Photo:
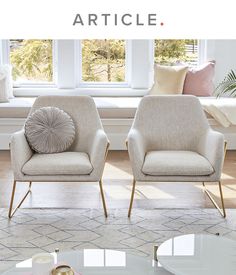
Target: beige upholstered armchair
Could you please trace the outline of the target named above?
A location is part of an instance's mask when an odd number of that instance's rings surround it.
[[[17,132],[12,136],[10,145],[12,166],[14,173],[14,181],[9,212],[9,219],[13,216],[15,212],[21,205],[29,193],[32,182],[64,182],[68,181],[73,182],[99,182],[104,213],[107,218],[107,213],[102,184],[102,176],[109,145],[107,137],[104,131],[94,102],[92,98],[87,96],[43,96],[37,98],[29,114],[42,107],[51,106],[60,108],[69,114],[73,120],[75,127],[76,137],[69,151],[53,154],[39,154],[34,152],[30,147],[24,134],[24,130]],[[29,189],[14,211],[13,208],[14,196],[17,182],[29,182]]]
[[[209,125],[199,101],[196,97],[179,95],[180,96],[169,95],[171,96],[147,96],[142,99],[139,106],[132,126],[127,139],[127,144],[133,172],[134,178],[129,210],[128,215],[130,218],[135,189],[135,181],[150,182],[202,182],[208,196],[224,217],[226,216],[220,179],[221,179],[221,172],[224,160],[225,151],[224,136],[220,133],[212,130]],[[222,211],[206,188],[204,182],[218,182],[222,207]]]

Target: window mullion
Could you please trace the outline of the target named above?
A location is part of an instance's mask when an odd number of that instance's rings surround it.
[[[2,51],[1,50],[2,54],[2,59],[1,57],[2,61],[1,59],[2,64],[10,64],[10,41],[8,40],[2,40],[1,43],[2,41],[1,45]]]
[[[136,89],[147,89],[149,88],[152,81],[150,78],[151,77],[151,73],[150,73],[153,69],[153,51],[151,46],[152,46],[153,41],[151,40],[144,40],[138,39],[140,40],[132,40],[131,43],[131,64],[130,68],[131,80],[131,88]]]
[[[125,59],[125,82],[128,83],[129,88],[131,85],[131,40],[126,40]]]
[[[75,40],[58,40],[57,43],[57,65],[58,63],[57,70],[57,82],[58,88],[72,89],[76,88],[76,72],[75,70],[77,62],[76,61],[76,44]]]
[[[58,81],[58,53],[57,55],[58,51],[58,42],[57,40],[53,40],[53,49],[52,47],[53,53],[53,59],[52,57],[53,63],[53,82],[57,87]]]
[[[82,40],[76,40],[76,49],[75,53],[76,61],[76,86],[79,87],[81,86],[82,82]]]

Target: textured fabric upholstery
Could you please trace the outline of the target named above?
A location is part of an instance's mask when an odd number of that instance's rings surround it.
[[[207,159],[199,154],[195,152],[189,151],[151,151],[146,154],[142,170],[143,173],[148,175],[171,176],[204,176],[212,174],[214,172],[213,168]]]
[[[75,130],[73,121],[69,115],[61,109],[53,107],[42,107],[29,116],[25,123],[25,132],[28,142],[33,150],[39,153],[58,153],[66,151],[72,144],[74,140],[75,136]]]
[[[26,162],[22,169],[22,172],[27,175],[86,175],[90,174],[93,168],[91,164],[88,156],[86,153],[76,152],[61,152],[63,153],[47,154],[34,154],[30,160]]]
[[[78,174],[74,175],[57,175],[59,174],[51,175],[27,175],[22,172],[22,168],[32,157],[33,153],[28,144],[23,131],[18,132],[12,135],[11,142],[11,150],[12,164],[15,180],[22,181],[67,181],[99,181],[101,178],[105,161],[105,155],[108,143],[107,137],[104,131],[94,102],[92,98],[87,96],[43,96],[37,98],[29,114],[30,115],[41,107],[52,106],[63,110],[69,114],[73,120],[75,127],[75,140],[70,148],[70,152],[75,152],[87,154],[93,169],[89,175]]]
[[[71,148],[70,149],[71,151],[84,152],[88,152],[96,131],[97,130],[102,128],[101,122],[94,102],[92,98],[85,96],[43,96],[37,98],[30,112],[30,115],[40,108],[48,106],[55,107],[61,109],[70,115],[74,123],[75,127],[75,133],[76,131],[75,139]]]
[[[183,88],[186,75],[188,68],[187,66],[168,66],[155,64],[154,69],[155,73],[154,74],[154,83],[149,93],[149,95],[158,95],[177,94],[182,94],[183,92]]]
[[[171,96],[147,96],[142,99],[139,106],[132,126],[128,136],[128,149],[134,176],[136,180],[145,181],[216,181],[220,180],[221,171],[223,163],[224,151],[224,138],[222,134],[211,130],[199,101],[196,97],[187,95],[181,96],[169,95]],[[146,153],[153,151],[164,151],[189,151],[194,152],[204,157],[209,162],[212,167],[214,172],[207,175],[203,175],[199,173],[193,176],[180,174],[174,176],[170,174],[164,176],[159,174],[155,176],[144,174],[142,170],[144,164]]]
[[[12,135],[10,145],[11,159],[11,163],[14,174],[14,178],[19,180],[23,178],[22,168],[25,163],[32,157],[33,153],[33,152],[28,143],[25,135],[24,130],[22,130],[17,132]]]
[[[188,69],[184,83],[183,94],[191,94],[191,95],[207,97],[212,96],[214,92],[214,83],[215,65],[215,61],[210,61],[197,67],[193,67]]]
[[[215,172],[214,172],[213,176],[216,180],[220,180],[221,176],[221,172],[223,167],[224,157],[224,135],[216,131],[210,130],[208,130],[204,135],[200,137],[198,147],[198,152],[203,156],[208,159],[211,164],[213,167]]]

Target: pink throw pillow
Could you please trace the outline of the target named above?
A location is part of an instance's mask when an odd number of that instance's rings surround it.
[[[214,91],[214,87],[213,80],[215,68],[215,63],[213,62],[209,62],[207,63],[202,65],[196,68],[190,68],[186,75],[183,91],[183,94],[189,94],[197,96],[212,96],[212,95]]]

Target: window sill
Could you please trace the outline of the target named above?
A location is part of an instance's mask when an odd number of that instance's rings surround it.
[[[112,97],[123,97],[142,96],[146,95],[148,93],[148,89],[141,89],[123,88],[119,87],[119,88],[110,87],[96,88],[81,88],[69,89],[47,88],[39,88],[33,87],[29,88],[23,87],[21,88],[14,88],[14,95],[18,97],[32,97],[44,95],[87,95],[99,97],[99,96]]]

